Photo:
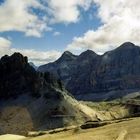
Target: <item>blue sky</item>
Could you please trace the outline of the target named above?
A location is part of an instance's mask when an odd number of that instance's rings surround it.
[[[51,26],[52,30],[47,32],[43,32],[41,37],[37,38],[38,37],[31,36],[29,37],[25,36],[23,32],[12,31],[8,32],[1,32],[0,35],[1,36],[6,38],[10,38],[12,41],[12,46],[15,48],[19,48],[19,49],[23,48],[28,49],[34,49],[42,51],[55,50],[64,51],[67,45],[72,42],[73,37],[83,35],[87,30],[94,29],[96,30],[100,25],[101,24],[100,20],[97,16],[93,14],[93,10],[95,14],[97,11],[97,7],[93,5],[93,7],[89,7],[91,8],[87,11],[86,12],[81,10],[82,13],[79,20],[75,25],[75,23],[71,23],[67,24],[59,23],[52,25]],[[55,32],[59,32],[61,34],[55,35],[54,35]],[[0,0],[2,1],[4,0]]]
[[[66,49],[74,53],[80,53],[87,49],[91,49],[97,53],[101,54],[116,47],[120,45],[124,42],[129,41],[133,42],[139,45],[140,43],[138,36],[140,33],[140,10],[139,1],[137,0],[133,2],[129,0],[121,1],[123,0],[114,0],[110,1],[106,0],[73,0],[69,1],[65,0],[62,3],[62,0],[27,0],[29,1],[21,0],[0,0],[0,15],[1,19],[0,24],[0,56],[7,54],[11,54],[16,51],[28,56],[30,61],[33,61],[36,65],[40,65],[46,63],[56,60]]]

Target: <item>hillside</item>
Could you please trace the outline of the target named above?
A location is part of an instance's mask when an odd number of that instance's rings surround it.
[[[28,58],[23,56],[19,53],[15,53],[10,56],[5,56],[1,58],[0,63],[0,122],[0,134],[8,134],[6,133],[14,134],[18,134],[27,135],[28,131],[47,130],[76,124],[74,125],[80,124],[88,120],[97,120],[96,116],[96,112],[89,107],[80,103],[72,97],[70,93],[66,91],[60,80],[55,78],[52,74],[48,73],[41,73],[36,71],[28,62]]]

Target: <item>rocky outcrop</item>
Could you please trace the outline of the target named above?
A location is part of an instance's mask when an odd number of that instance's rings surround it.
[[[27,57],[23,57],[20,53],[15,53],[11,56],[9,56],[5,55],[5,56],[1,58],[0,63],[0,98],[14,98],[24,93],[28,93],[33,95],[37,94],[37,96],[40,96],[40,90],[39,92],[41,85],[41,77],[36,73],[35,69],[28,64],[28,60]]]
[[[114,50],[107,52],[106,53],[102,55],[98,55],[92,51],[88,50],[79,55],[67,62],[64,60],[63,62],[63,56],[53,63],[50,63],[46,65],[40,66],[38,70],[41,71],[48,71],[53,73],[59,77],[64,83],[66,87],[66,89],[72,93],[76,97],[80,95],[82,95],[98,93],[99,97],[101,94],[99,93],[105,93],[114,91],[135,90],[140,89],[140,47],[133,44],[134,43],[126,42]],[[58,60],[61,60],[61,63],[58,63]],[[111,96],[115,96],[113,95],[111,94]],[[71,56],[73,56],[72,53]]]

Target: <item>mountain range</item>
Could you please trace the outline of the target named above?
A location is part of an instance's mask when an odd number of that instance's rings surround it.
[[[140,47],[130,42],[125,42],[114,50],[107,52],[102,55],[99,55],[92,51],[93,50],[88,50],[84,52],[79,55],[75,55],[68,51],[64,52],[60,58],[54,62],[40,66],[37,71],[46,72],[50,72],[62,80],[67,90],[73,94],[77,99],[86,100],[109,100],[115,98],[120,98],[131,91],[140,89]]]
[[[19,53],[15,53],[10,56],[6,55],[0,59],[0,134],[14,134],[25,135],[32,134],[31,130],[36,132],[34,133],[38,135],[41,133],[54,132],[62,130],[65,132],[67,127],[76,128],[75,131],[84,127],[99,127],[102,123],[105,124],[112,123],[112,120],[120,119],[128,117],[139,116],[140,108],[140,101],[139,103],[140,92],[134,92],[140,90],[140,48],[132,43],[128,42],[115,49],[102,55],[98,55],[92,51],[88,50],[77,56],[67,51],[55,62],[39,67],[38,71],[28,62],[28,58]],[[96,102],[79,101],[74,98],[74,95],[77,99],[84,100],[97,100],[95,101],[111,100],[123,97],[122,99],[109,102],[102,102],[94,103]]]

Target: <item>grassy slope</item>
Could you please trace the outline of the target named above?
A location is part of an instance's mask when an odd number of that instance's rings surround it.
[[[73,131],[70,131],[58,133],[51,135],[46,135],[34,138],[29,138],[25,140],[79,140],[77,139],[84,140],[118,140],[139,140],[140,138],[140,118],[134,118],[123,122],[117,123],[112,124],[97,128],[93,129],[81,130],[79,132],[75,133],[73,129]]]

